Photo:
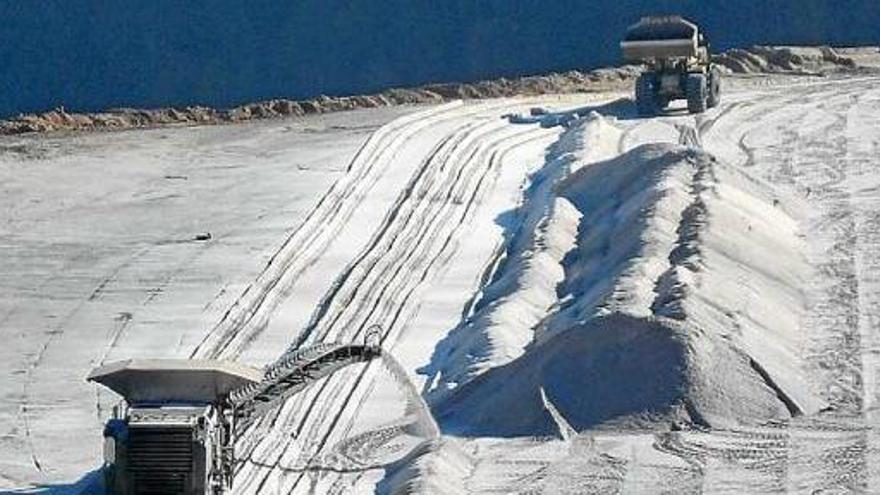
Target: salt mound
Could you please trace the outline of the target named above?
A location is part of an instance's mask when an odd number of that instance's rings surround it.
[[[564,134],[548,153],[545,165],[530,178],[530,183],[524,192],[523,202],[515,211],[507,213],[502,221],[513,229],[504,248],[485,283],[461,322],[436,348],[430,364],[418,371],[428,376],[427,398],[435,403],[460,384],[468,382],[488,370],[505,364],[521,356],[534,337],[533,331],[557,303],[556,287],[566,279],[562,259],[574,248],[580,214],[572,204],[556,194],[557,187],[570,173],[572,168],[609,159],[617,154],[617,145],[622,132],[607,119],[597,114],[591,114],[573,124],[574,128]]]
[[[800,289],[809,273],[797,227],[802,206],[792,199],[778,197],[770,185],[758,182],[697,149],[665,144],[645,145],[612,160],[580,168],[557,189],[556,207],[548,213],[550,222],[575,222],[576,239],[561,265],[565,277],[556,288],[556,307],[535,330],[536,338],[523,355],[461,384],[433,406],[443,431],[465,435],[517,436],[551,434],[557,427],[540,396],[541,387],[564,418],[576,430],[606,427],[662,428],[677,427],[729,427],[815,412],[821,405],[806,383],[801,355],[800,319],[806,303]]]
[[[448,433],[472,436],[514,436],[553,435],[557,428],[542,402],[540,391],[541,386],[567,421],[578,431],[599,427],[636,428],[711,426],[732,424],[736,418],[782,418],[790,415],[785,405],[752,368],[748,356],[738,351],[723,339],[668,318],[641,318],[618,313],[593,319],[562,334],[510,364],[485,375],[462,389],[455,401],[447,402],[437,411]]]

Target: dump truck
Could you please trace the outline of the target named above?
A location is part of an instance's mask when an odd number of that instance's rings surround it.
[[[720,104],[721,93],[721,71],[712,63],[709,43],[697,25],[679,16],[645,16],[637,23],[630,26],[621,45],[624,60],[629,63],[644,64],[647,68],[637,79],[635,89],[635,99],[639,115],[651,116],[667,108],[672,100],[686,99],[689,113],[701,113]]]
[[[261,382],[263,371],[237,363],[209,360],[129,359],[95,368],[87,379],[99,383],[119,394],[124,399],[115,408],[104,429],[104,481],[107,492],[112,495],[183,494],[227,494],[231,487],[234,463],[234,412],[226,398],[232,391]]]

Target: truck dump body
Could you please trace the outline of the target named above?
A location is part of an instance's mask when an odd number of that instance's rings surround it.
[[[625,37],[621,44],[624,60],[636,63],[657,59],[698,57],[699,53],[699,46],[698,29],[696,25],[677,16],[666,17],[648,17],[629,27]]]

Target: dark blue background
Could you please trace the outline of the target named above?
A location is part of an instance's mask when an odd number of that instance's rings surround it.
[[[73,110],[94,110],[116,106],[144,107],[197,104],[223,107],[273,97],[305,98],[324,93],[331,95],[373,92],[391,86],[408,86],[428,82],[463,81],[614,64],[618,61],[618,41],[625,27],[647,13],[681,13],[704,25],[717,49],[760,43],[818,44],[880,44],[880,0],[690,0],[619,0],[597,1],[555,0],[293,0],[0,0],[0,116],[49,109],[61,105]]]

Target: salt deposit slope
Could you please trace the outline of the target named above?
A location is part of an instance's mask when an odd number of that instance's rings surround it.
[[[561,262],[566,253],[572,249],[576,232],[577,212],[568,202],[558,202],[555,191],[560,182],[578,165],[612,157],[617,147],[606,135],[620,132],[603,118],[593,118],[583,132],[566,132],[548,149],[544,165],[529,177],[529,186],[524,190],[522,203],[515,210],[504,213],[504,224],[507,228],[506,241],[488,266],[484,278],[486,282],[467,307],[462,322],[436,346],[430,363],[418,371],[426,377],[426,391],[431,400],[436,400],[447,392],[487,370],[504,364],[520,356],[534,336],[532,330],[546,315],[556,302],[556,286],[565,278]]]

